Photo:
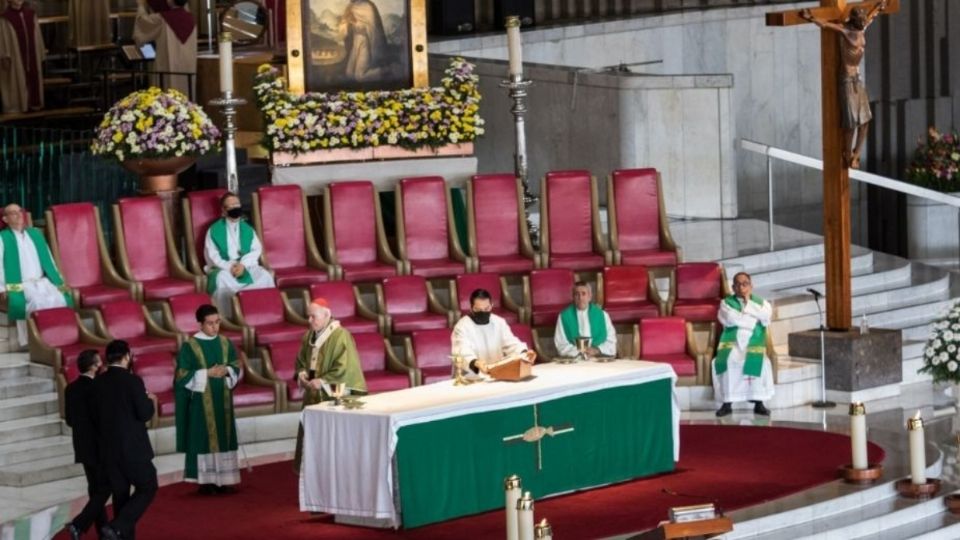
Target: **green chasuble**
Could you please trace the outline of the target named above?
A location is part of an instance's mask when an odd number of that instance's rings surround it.
[[[3,260],[4,278],[6,282],[6,291],[8,295],[8,317],[13,320],[25,320],[27,303],[23,289],[19,251],[18,244],[13,231],[9,228],[5,228],[0,233],[0,240],[3,244]],[[34,244],[44,276],[63,293],[67,306],[73,307],[73,299],[69,288],[65,286],[63,279],[52,259],[48,245],[40,231],[32,227],[26,227],[24,232]]]
[[[220,218],[212,223],[209,229],[209,233],[213,242],[217,249],[221,258],[229,262],[226,218]],[[250,252],[253,238],[256,233],[251,226],[245,221],[239,221],[239,257],[241,258],[245,255]],[[207,294],[213,294],[216,290],[217,274],[221,271],[219,268],[213,268],[209,274],[207,284]],[[253,278],[246,269],[244,272],[237,280],[241,283],[248,285],[253,283]]]
[[[755,327],[748,343],[743,371],[744,375],[756,377],[761,376],[764,355],[766,351],[766,328],[758,322]],[[738,327],[732,326],[723,329],[718,347],[715,365],[717,375],[727,372],[727,361],[732,350],[736,346]],[[736,295],[730,295],[722,301],[729,307],[742,313],[747,305]],[[756,295],[751,295],[750,301],[762,307],[764,302],[762,298]]]
[[[591,336],[591,346],[598,347],[606,341],[607,337],[607,332],[606,323],[603,310],[593,303],[589,303],[587,310],[587,316],[589,323]],[[572,303],[560,313],[561,324],[563,329],[564,334],[570,344],[576,345],[576,339],[580,337],[580,333],[576,310],[576,306]]]
[[[198,371],[225,364],[231,368],[236,375],[240,374],[236,351],[230,341],[221,335],[213,339],[199,339],[193,336],[181,346],[177,359],[175,379],[176,452],[186,452],[185,479],[198,479],[198,456],[236,451],[238,443],[231,389],[227,385],[227,378],[216,378],[208,377],[206,387],[202,393],[188,389],[187,385]]]

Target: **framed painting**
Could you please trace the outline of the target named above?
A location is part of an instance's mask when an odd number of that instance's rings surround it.
[[[427,46],[425,0],[287,0],[287,43],[289,90],[294,93],[350,91],[393,90],[428,86]]]

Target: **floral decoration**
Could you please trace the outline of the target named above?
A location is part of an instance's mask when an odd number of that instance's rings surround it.
[[[200,156],[219,148],[220,132],[203,110],[180,92],[174,89],[162,90],[156,87],[131,93],[114,104],[105,114],[96,132],[91,147],[92,154],[111,157],[121,162],[134,158],[158,159],[187,156]]]
[[[934,324],[928,340],[924,349],[923,360],[923,366],[917,372],[930,374],[935,382],[960,382],[960,355],[958,351],[960,347],[960,303],[952,306],[947,313]]]
[[[907,168],[906,175],[909,182],[931,189],[943,192],[953,192],[960,191],[960,137],[955,131],[944,134],[940,133],[935,127],[929,127],[926,140],[920,139],[911,165]]]
[[[264,146],[270,151],[297,154],[323,149],[376,147],[383,145],[394,145],[412,149],[473,141],[483,133],[484,120],[479,116],[480,93],[478,87],[479,77],[473,73],[473,65],[460,58],[454,58],[444,74],[439,87],[417,88],[394,91],[383,91],[291,94],[286,89],[286,84],[278,69],[270,65],[259,66],[254,88],[258,105],[264,116],[265,133]]]

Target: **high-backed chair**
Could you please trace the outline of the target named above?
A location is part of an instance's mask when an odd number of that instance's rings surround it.
[[[264,371],[268,379],[281,383],[285,394],[284,401],[288,411],[298,411],[302,408],[303,390],[298,384],[296,376],[296,360],[301,345],[301,341],[280,341],[267,344],[258,349],[264,367]]]
[[[633,323],[639,319],[664,315],[665,307],[655,286],[655,281],[651,279],[646,267],[640,266],[613,266],[604,268],[603,272],[598,275],[598,302],[610,316],[612,323]]]
[[[541,268],[564,268],[579,271],[595,271],[613,263],[612,253],[607,250],[599,217],[597,186],[595,180],[587,170],[551,171],[543,178],[541,185]]]
[[[377,302],[380,313],[386,316],[386,327],[391,334],[405,334],[419,330],[446,328],[451,327],[455,321],[455,315],[443,307],[435,296],[432,285],[419,275],[389,277],[376,287]]]
[[[451,338],[450,331],[441,329],[415,331],[404,340],[406,355],[410,362],[419,370],[420,378],[419,384],[428,384],[450,379],[452,375],[451,346]]]
[[[454,225],[452,206],[448,187],[443,178],[436,176],[405,179],[399,181],[396,190],[397,239],[400,258],[405,264],[407,272],[428,278],[449,277],[475,270],[473,261],[465,256],[461,248]]]
[[[384,278],[403,274],[404,266],[393,254],[386,239],[378,195],[371,182],[365,181],[331,183],[324,187],[324,230],[326,254],[329,262],[339,268],[339,278],[352,282],[380,281]]]
[[[538,337],[536,331],[527,324],[515,323],[510,325],[510,328],[515,337],[527,344],[529,348],[537,353],[537,362],[542,362],[549,361],[549,358],[545,356],[541,353],[541,348],[538,342]]]
[[[636,348],[640,360],[664,363],[669,364],[678,376],[678,385],[692,385],[703,384],[703,375],[705,371],[703,355],[699,353],[695,341],[692,326],[680,317],[659,317],[640,320],[638,342]]]
[[[330,281],[332,282],[313,284],[303,295],[304,306],[309,306],[312,298],[326,298],[333,317],[345,328],[352,333],[370,332],[377,333],[384,333],[386,325],[385,317],[370,310],[363,302],[357,290],[351,283],[344,281]]]
[[[530,308],[530,324],[534,327],[554,327],[560,312],[567,306],[572,303],[572,289],[575,282],[574,272],[570,269],[552,268],[535,270],[530,273],[529,281],[524,280],[524,292],[525,304]]]
[[[238,291],[233,302],[237,321],[240,325],[249,327],[254,330],[254,342],[257,347],[283,341],[289,341],[299,343],[307,329],[308,324],[306,320],[295,312],[287,300],[286,294],[275,288],[244,290]]]
[[[205,275],[204,266],[205,262],[204,249],[206,234],[210,224],[221,217],[221,211],[220,198],[228,191],[224,189],[213,189],[189,192],[182,200],[187,257],[187,265],[191,272],[197,275]]]
[[[165,303],[161,304],[164,326],[168,330],[179,333],[184,340],[194,335],[200,330],[200,326],[196,319],[196,311],[203,304],[213,305],[210,296],[204,293],[190,293],[171,297]],[[238,325],[225,318],[221,315],[220,334],[228,338],[238,350],[252,355],[253,332],[251,328]]]
[[[138,300],[140,295],[138,285],[123,278],[118,274],[110,258],[104,237],[98,209],[89,202],[54,205],[46,211],[47,232],[52,253],[67,285],[72,289],[76,306],[82,308],[96,307],[105,303],[127,299]]]
[[[663,200],[660,174],[654,168],[616,170],[607,179],[608,217],[611,246],[616,265],[641,265],[649,267],[672,267],[680,261],[680,252],[671,236]]]
[[[698,322],[716,322],[719,304],[724,298],[732,293],[723,268],[719,263],[705,262],[707,263],[681,263],[676,266],[675,279],[671,280],[671,293],[667,308],[667,312],[674,316],[682,317],[689,321]]]
[[[479,289],[487,290],[490,294],[494,313],[502,317],[510,324],[526,321],[526,311],[524,307],[518,305],[510,296],[508,287],[505,278],[493,273],[472,273],[459,275],[450,283],[450,305],[456,306],[455,313],[458,318],[469,313],[471,309],[470,297],[474,290]]]
[[[137,354],[133,367],[135,374],[141,378],[148,393],[153,394],[155,407],[154,416],[151,422],[151,427],[169,426],[175,423],[175,409],[176,401],[174,388],[175,380],[176,360],[174,354],[170,352],[152,352]]]
[[[477,262],[477,271],[501,274],[525,273],[535,268],[537,256],[532,247],[524,207],[521,181],[512,174],[474,175],[467,183],[468,254]]]
[[[702,379],[702,384],[709,386],[712,385],[712,361],[716,353],[721,335],[721,328],[718,321],[711,322],[709,334],[707,341],[708,346],[703,356],[705,368]],[[765,354],[770,361],[774,383],[778,383],[779,361],[779,356],[775,348],[773,337],[769,327],[766,333],[765,350]]]
[[[112,340],[126,340],[132,352],[136,355],[159,352],[177,353],[183,337],[178,333],[164,329],[154,321],[146,307],[134,301],[125,300],[114,302],[100,306],[99,311],[93,313],[95,323],[98,333],[102,336]]]
[[[253,195],[253,223],[263,247],[262,259],[265,267],[273,271],[277,288],[302,288],[318,282],[324,282],[336,275],[336,270],[325,263],[321,257],[315,241],[306,199],[300,187],[296,185],[260,186]]]
[[[196,292],[202,288],[202,276],[191,274],[182,263],[177,245],[174,239],[170,223],[159,197],[121,198],[112,208],[118,260],[123,277],[138,284],[145,302],[160,301],[176,295]]]
[[[418,370],[405,364],[396,358],[388,341],[379,334],[369,333],[357,333],[352,335],[355,342],[368,392],[375,393],[391,391],[416,386],[418,378]]]

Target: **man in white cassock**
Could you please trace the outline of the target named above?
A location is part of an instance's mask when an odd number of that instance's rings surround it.
[[[492,301],[490,293],[484,289],[476,289],[470,294],[471,312],[459,320],[454,327],[452,335],[452,354],[462,357],[470,369],[476,372],[484,372],[487,366],[510,357],[525,356],[532,361],[535,354],[526,344],[515,336],[506,321],[501,317],[492,313]]]
[[[139,0],[137,15],[135,21],[133,37],[138,46],[151,42],[155,42],[156,56],[154,63],[154,71],[161,72],[196,73],[197,57],[197,39],[196,22],[193,14],[184,8],[188,0]],[[174,88],[189,98],[191,94],[191,86],[186,75],[170,76],[163,76],[157,84],[165,88]]]
[[[26,347],[28,340],[26,318],[29,313],[38,310],[74,305],[69,288],[65,286],[61,275],[54,261],[47,243],[39,230],[32,227],[26,227],[25,218],[22,208],[16,204],[10,204],[4,208],[2,221],[8,226],[0,232],[0,282],[3,286],[0,296],[6,300],[8,319],[16,321],[19,347]]]
[[[558,317],[554,337],[554,344],[560,357],[575,357],[580,354],[575,341],[579,337],[590,338],[590,342],[584,353],[589,358],[600,356],[615,357],[617,352],[617,336],[609,315],[592,301],[592,289],[586,282],[578,281],[574,286],[572,296],[574,302],[563,310]]]
[[[243,218],[243,212],[239,198],[234,194],[229,192],[221,197],[222,218],[212,223],[206,234],[204,251],[207,264],[207,292],[212,295],[221,313],[232,314],[232,298],[240,289],[274,288],[274,280],[271,274],[258,263],[262,252],[262,246],[253,228]]]
[[[732,414],[732,402],[749,401],[754,402],[754,414],[767,416],[771,413],[762,402],[774,396],[774,385],[770,360],[766,355],[766,333],[772,319],[772,306],[765,299],[752,294],[752,283],[749,274],[741,272],[734,276],[733,283],[734,294],[725,298],[720,304],[718,318],[723,328],[712,368],[715,399],[722,404],[715,414],[720,417]]]

